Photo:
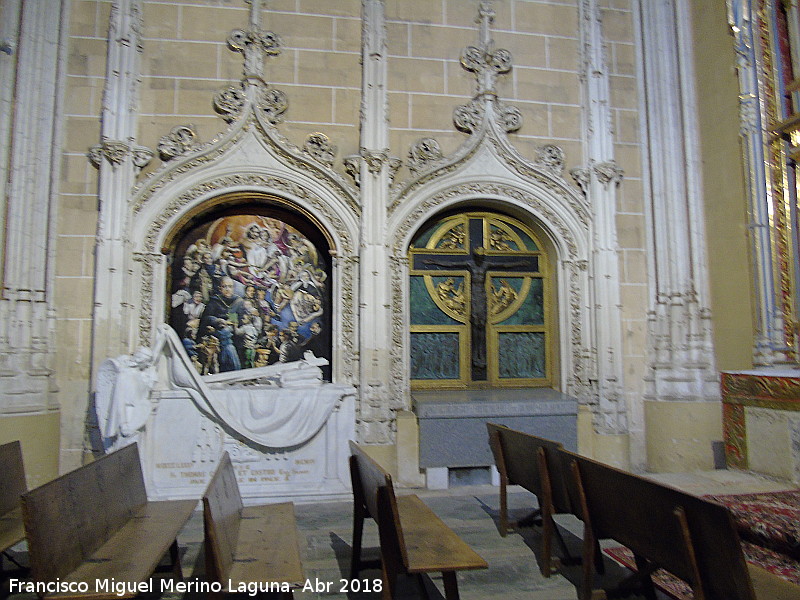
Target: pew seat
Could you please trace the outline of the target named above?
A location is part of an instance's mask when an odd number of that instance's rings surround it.
[[[650,574],[656,569],[662,568],[689,584],[696,600],[800,600],[800,588],[764,570],[746,563],[731,514],[724,506],[648,479],[561,449],[562,459],[572,472],[573,480],[569,488],[574,506],[579,506],[584,524],[583,577],[580,596],[581,600],[594,600],[608,597],[610,591],[595,587],[592,566],[595,559],[594,544],[599,538],[611,538],[628,547],[634,555],[637,571],[633,579],[621,587],[636,583],[635,588],[647,598],[655,600],[656,595]]]
[[[374,519],[378,524],[384,599],[396,598],[398,580],[401,575],[413,575],[424,593],[423,574],[442,572],[446,600],[457,600],[459,596],[456,572],[464,570],[484,569],[488,567],[486,561],[481,557],[448,526],[416,495],[395,496],[392,477],[357,444],[351,441],[350,466],[354,498],[354,515],[351,572],[351,579],[356,579],[366,563],[361,560],[361,551],[364,520],[368,517]]]
[[[243,506],[234,469],[229,456],[224,452],[203,496],[203,505],[207,580],[221,584],[223,591],[209,594],[213,598],[240,590],[257,589],[279,593],[286,598],[293,598],[293,590],[303,585],[305,578],[299,550],[299,540],[293,504],[289,502],[255,506]]]

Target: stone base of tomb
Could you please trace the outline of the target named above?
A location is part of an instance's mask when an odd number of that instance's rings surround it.
[[[323,385],[335,387],[341,396],[326,422],[314,436],[302,444],[280,448],[269,448],[256,443],[230,428],[226,423],[200,409],[190,394],[184,390],[154,391],[151,396],[154,406],[152,416],[139,441],[148,496],[152,499],[175,499],[200,498],[222,452],[228,451],[238,475],[238,484],[245,503],[252,504],[290,500],[297,502],[345,498],[351,495],[348,465],[348,440],[355,437],[355,390],[351,386]]]

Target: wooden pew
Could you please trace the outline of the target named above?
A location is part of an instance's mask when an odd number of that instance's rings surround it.
[[[2,562],[4,557],[19,566],[13,558],[8,554],[8,550],[13,546],[24,539],[25,535],[21,509],[20,496],[27,491],[27,486],[24,469],[21,447],[19,440],[0,445],[0,572],[2,572]]]
[[[85,591],[59,589],[55,591],[37,589],[38,596],[45,598],[90,598],[97,600],[136,596],[136,589],[112,590],[97,589],[96,580],[137,584],[148,581],[164,555],[170,552],[174,574],[182,577],[176,537],[198,504],[196,500],[148,502],[136,444],[132,444],[92,462],[22,495],[22,510],[28,544],[32,580],[42,585],[48,582],[74,582],[87,584]]]
[[[243,506],[235,473],[229,455],[225,451],[203,497],[207,581],[219,582],[227,593],[260,585],[266,587],[262,591],[281,592],[284,598],[293,598],[292,589],[303,585],[304,573],[300,556],[298,535],[293,504],[289,502],[257,506]],[[209,593],[209,597],[221,597],[223,593]]]
[[[350,467],[354,499],[353,549],[350,579],[355,579],[365,564],[361,560],[361,549],[364,518],[369,517],[377,521],[380,541],[384,599],[395,598],[397,581],[400,575],[415,575],[424,593],[423,573],[442,572],[446,600],[459,599],[456,571],[488,568],[487,563],[415,495],[395,497],[392,479],[390,475],[355,443],[351,441]]]
[[[800,588],[761,569],[746,564],[730,512],[721,505],[590,459],[562,450],[562,457],[573,471],[575,500],[580,505],[584,523],[583,583],[580,597],[584,600],[606,598],[606,591],[593,589],[592,563],[595,559],[594,542],[600,538],[612,538],[629,548],[634,554],[637,566],[636,579],[645,598],[656,598],[650,574],[657,568],[663,568],[692,586],[695,600],[783,600],[800,598]]]
[[[557,569],[552,554],[552,536],[556,536],[565,558],[570,563],[574,562],[552,517],[558,513],[574,514],[565,485],[561,459],[558,451],[563,447],[559,443],[492,423],[487,423],[490,445],[500,477],[500,534],[505,537],[510,526],[534,524],[540,517],[542,528],[542,557],[540,567],[543,576],[548,577]],[[534,494],[537,499],[539,508],[531,515],[516,524],[509,523],[507,504],[507,485],[518,485]]]

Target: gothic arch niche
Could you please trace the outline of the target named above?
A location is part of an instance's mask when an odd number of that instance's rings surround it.
[[[393,312],[393,374],[405,385],[395,390],[408,399],[411,387],[408,377],[402,378],[410,369],[409,275],[412,269],[408,259],[408,249],[423,223],[427,223],[459,211],[489,211],[503,214],[519,221],[531,229],[547,254],[549,261],[552,339],[552,370],[551,387],[589,402],[595,396],[587,379],[593,368],[593,356],[586,350],[592,346],[593,317],[586,300],[588,296],[590,264],[588,250],[591,226],[588,214],[565,186],[542,185],[529,181],[523,186],[508,182],[462,181],[447,185],[440,185],[427,193],[423,189],[398,206],[392,218],[393,254],[392,308]]]
[[[547,232],[529,218],[517,219],[504,212],[484,205],[452,209],[429,218],[414,234],[409,247],[409,359],[412,388],[551,387],[558,380],[558,318],[555,269],[550,265],[556,254]]]
[[[241,192],[220,195],[202,204],[195,212],[185,215],[173,229],[164,248],[167,257],[165,319],[179,335],[196,369],[203,375],[264,366],[300,359],[306,350],[331,361],[331,242],[314,218],[276,195]],[[332,379],[329,364],[324,370],[325,379]]]

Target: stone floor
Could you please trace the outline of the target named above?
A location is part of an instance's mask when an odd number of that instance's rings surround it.
[[[497,487],[486,486],[462,486],[440,491],[413,490],[449,525],[481,554],[490,565],[488,570],[459,573],[459,589],[464,600],[520,599],[533,600],[571,600],[576,599],[581,567],[563,567],[561,573],[545,579],[540,573],[536,562],[540,544],[539,529],[521,529],[503,538],[498,534],[497,521],[499,499]],[[377,599],[381,594],[375,593],[340,591],[347,578],[350,553],[352,504],[346,501],[295,505],[296,516],[303,544],[302,551],[306,575],[312,587],[329,588],[326,592],[310,591],[294,593],[296,598],[324,598]],[[722,470],[703,473],[651,475],[656,479],[694,493],[738,493],[787,489],[792,485],[740,472]],[[178,540],[184,549],[183,562],[185,576],[193,578],[202,577],[202,515],[197,511]],[[509,504],[512,520],[526,516],[535,505],[535,497],[515,486],[509,495]],[[559,522],[568,547],[574,555],[579,556],[581,524],[575,518],[558,516]],[[377,557],[378,537],[374,523],[367,521],[364,543],[367,555]],[[8,578],[21,575],[7,571],[0,586],[0,599],[33,600],[33,595],[8,595]],[[430,597],[435,600],[443,598],[441,577],[434,576],[426,581]],[[627,571],[607,559],[607,582],[626,576]],[[370,585],[381,574],[377,570],[361,572],[361,586]],[[24,542],[15,548],[14,557],[24,564],[26,558]],[[403,598],[418,598],[413,582],[409,581]],[[164,595],[161,600],[177,600],[178,596]],[[183,600],[202,600],[186,596]]]

